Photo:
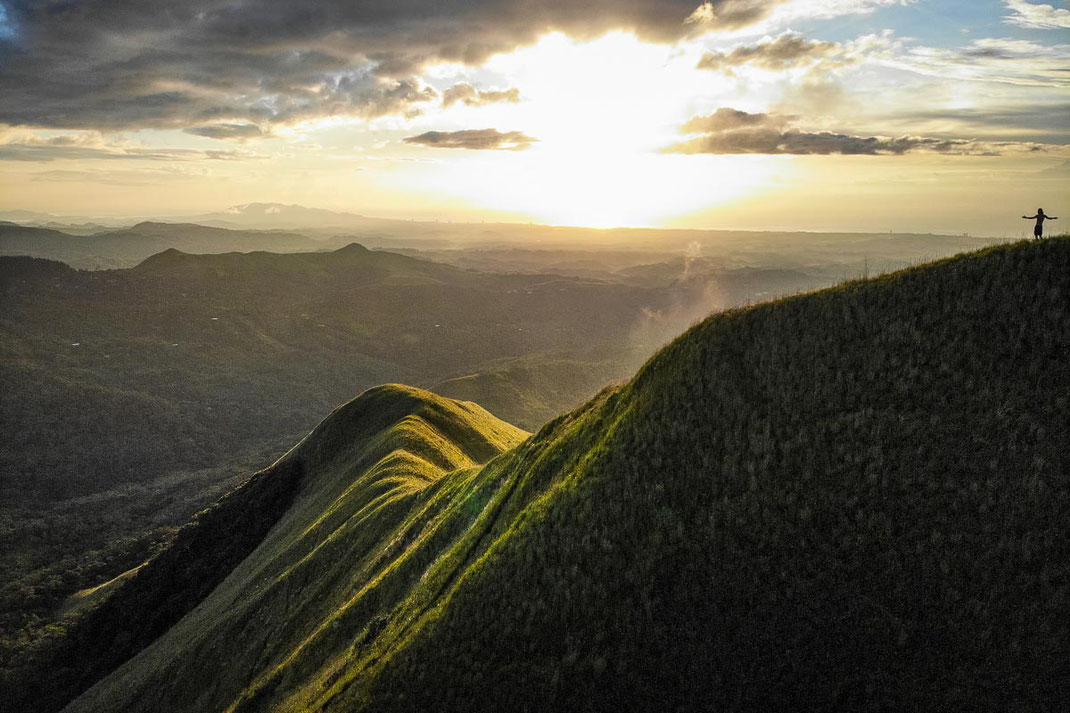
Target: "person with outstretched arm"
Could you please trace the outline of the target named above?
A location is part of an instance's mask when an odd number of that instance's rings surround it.
[[[1033,216],[1022,216],[1023,219],[1035,219],[1036,223],[1034,229],[1034,238],[1039,239],[1043,237],[1043,224],[1045,220],[1056,220],[1057,217],[1045,215],[1045,214],[1042,208],[1038,208],[1036,214]]]

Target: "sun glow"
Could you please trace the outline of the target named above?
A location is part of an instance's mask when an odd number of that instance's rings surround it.
[[[539,140],[523,152],[455,151],[424,170],[419,180],[425,190],[454,196],[471,204],[526,215],[543,222],[599,227],[655,226],[668,219],[747,194],[767,183],[775,167],[781,173],[786,162],[751,156],[683,156],[661,153],[661,149],[679,138],[678,127],[693,114],[713,109],[716,94],[726,89],[724,78],[694,69],[702,47],[682,45],[672,47],[643,43],[630,34],[612,33],[593,41],[579,42],[557,33],[545,36],[537,45],[491,58],[485,69],[521,88],[522,102],[447,111],[426,119],[428,127],[442,128],[444,118],[457,122],[457,127],[493,126],[504,131],[519,130]]]

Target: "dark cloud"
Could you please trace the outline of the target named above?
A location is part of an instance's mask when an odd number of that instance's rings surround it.
[[[719,2],[714,1],[704,2],[697,7],[687,19],[687,23],[716,25],[719,29],[735,29],[755,23],[769,15],[774,6],[781,4],[784,0],[723,0]]]
[[[185,132],[190,134],[214,139],[245,140],[251,138],[263,137],[265,133],[257,124],[241,123],[219,123],[204,126],[187,128]]]
[[[728,52],[706,52],[700,60],[696,68],[714,70],[729,70],[740,65],[749,64],[768,69],[783,69],[805,63],[811,63],[818,60],[832,58],[843,54],[843,45],[833,42],[810,40],[798,34],[785,32],[776,38],[767,38],[753,45],[741,45]]]
[[[889,30],[879,34],[866,35],[845,43],[809,39],[797,33],[788,31],[774,38],[767,37],[752,45],[740,45],[727,52],[707,52],[700,59],[696,68],[720,71],[731,74],[736,67],[748,65],[770,70],[782,70],[798,66],[812,67],[816,65],[823,71],[857,64],[870,55],[886,54],[898,45]]]
[[[495,129],[479,129],[448,132],[430,131],[402,140],[406,143],[439,148],[486,150],[524,150],[537,140],[518,131],[500,132]]]
[[[632,30],[643,39],[669,41],[701,30],[707,21],[727,30],[760,19],[783,0],[718,0],[700,5],[694,0],[391,0],[294,2],[290,0],[142,0],[138,2],[26,0],[8,6],[11,32],[0,37],[0,124],[113,130],[146,127],[184,128],[212,123],[274,123],[334,114],[368,117],[419,112],[419,105],[438,96],[414,79],[423,63],[439,60],[479,63],[493,53],[530,43],[546,31],[559,30],[579,38],[595,37],[611,29]]]
[[[726,107],[720,107],[711,115],[694,117],[681,127],[681,131],[688,134],[709,133],[720,133],[738,129],[764,127],[762,128],[779,127],[785,125],[792,117],[761,113],[750,113]]]
[[[693,118],[681,128],[684,133],[700,135],[666,148],[668,153],[703,154],[883,155],[901,155],[915,150],[949,154],[996,155],[1005,147],[1034,151],[1047,150],[1044,145],[1007,142],[991,143],[965,139],[915,136],[888,137],[876,136],[867,137],[823,131],[811,132],[789,127],[796,117],[759,113],[749,113],[721,107],[713,115]]]
[[[448,107],[456,103],[461,102],[469,106],[479,106],[491,103],[508,102],[514,103],[519,101],[519,89],[515,88],[504,90],[479,90],[470,84],[462,82],[451,86],[443,92],[442,106]]]

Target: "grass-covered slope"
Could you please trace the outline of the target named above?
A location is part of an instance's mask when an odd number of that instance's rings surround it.
[[[483,467],[456,470],[413,494],[399,517],[336,521],[331,498],[298,500],[255,553],[178,626],[71,706],[71,710],[389,711],[394,710],[1057,710],[1065,702],[1070,600],[1070,444],[1070,239],[1001,247],[826,291],[713,316],[661,351],[629,384],[613,389]],[[369,448],[340,438],[339,453]]]
[[[170,547],[126,578],[100,606],[77,620],[60,642],[40,649],[3,696],[22,710],[56,710],[164,633],[168,634],[142,657],[166,665],[167,677],[152,684],[175,702],[188,698],[191,711],[210,709],[224,696],[234,696],[266,661],[281,660],[332,611],[361,588],[361,576],[371,576],[398,558],[397,544],[378,539],[392,528],[435,517],[434,507],[418,507],[440,487],[436,483],[445,473],[481,464],[527,435],[473,404],[448,400],[411,387],[383,386],[368,391],[336,411],[276,464],[259,473],[181,531]],[[211,694],[189,686],[182,674],[216,679]],[[228,664],[223,672],[216,657],[203,657],[204,646],[226,646]],[[155,702],[131,702],[109,704],[111,711]]]

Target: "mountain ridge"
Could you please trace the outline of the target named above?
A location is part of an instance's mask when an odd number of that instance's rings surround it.
[[[486,461],[528,434],[498,420],[475,404],[453,401],[410,386],[388,384],[371,388],[339,407],[275,463],[255,474],[181,530],[169,548],[123,577],[127,580],[98,607],[78,620],[60,646],[32,665],[52,669],[55,674],[6,697],[30,708],[55,710],[75,690],[113,670],[174,626],[239,569],[267,537],[283,541],[282,547],[296,551],[294,568],[312,547],[302,544],[309,532],[279,533],[291,509],[321,513],[313,527],[335,532],[346,523],[336,512],[354,498],[360,501],[353,512],[365,507],[388,518],[391,499],[403,499],[432,485],[452,469]],[[361,494],[345,475],[362,467],[367,470]],[[246,582],[240,596],[253,597],[263,586]],[[229,599],[219,611],[230,615],[242,605]],[[69,666],[80,657],[83,667]],[[172,587],[176,580],[183,584],[177,591]]]

